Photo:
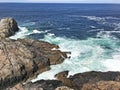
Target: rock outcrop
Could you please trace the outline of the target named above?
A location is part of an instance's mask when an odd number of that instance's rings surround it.
[[[0,45],[0,86],[1,86],[0,88],[3,89],[8,86],[13,85],[24,80],[27,81],[32,77],[37,75],[38,74],[42,72],[50,69],[50,64],[56,64],[60,63],[66,58],[66,54],[65,53],[58,50],[52,50],[52,48],[59,48],[56,45],[47,43],[47,42],[35,40],[29,39],[21,39],[17,40],[3,39],[5,40],[1,40]],[[51,63],[54,62],[56,63]]]
[[[13,40],[6,38],[8,37],[15,34],[19,29],[18,30],[17,22],[12,18],[2,18],[0,22],[0,90],[2,90],[10,86],[12,87],[13,86],[18,83],[27,82],[33,78],[38,74],[50,69],[50,65],[62,63],[67,56],[65,52],[61,52],[60,50],[57,50],[59,47],[59,46],[42,41],[35,40],[29,39],[23,39]],[[56,50],[52,50],[54,47]]]
[[[15,87],[19,89],[18,90],[34,90],[32,89],[37,90],[120,90],[120,72],[96,72],[92,71],[92,72],[79,73],[69,77],[67,77],[68,73],[68,71],[63,71],[65,72],[61,72],[55,75],[55,78],[56,76],[57,80],[41,80],[34,83],[31,83],[33,82],[23,85],[19,85],[18,87],[18,85]],[[10,88],[12,89],[6,89],[9,90],[17,90],[18,89],[16,89]]]
[[[118,90],[120,89],[119,85],[120,87],[120,72],[94,72],[96,71],[82,73],[76,74],[67,78],[68,72],[69,71],[63,71],[65,72],[61,72],[55,75],[55,77],[65,85],[72,88],[76,90]],[[112,85],[112,89],[109,89],[109,87],[111,87]]]
[[[17,23],[13,18],[4,18],[0,20],[0,38],[4,38],[14,35],[16,31],[17,32],[19,29]]]
[[[120,90],[120,82],[114,81],[101,81],[94,83],[90,83],[84,84],[81,90]]]

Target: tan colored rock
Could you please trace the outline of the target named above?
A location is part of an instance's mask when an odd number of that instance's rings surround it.
[[[94,83],[90,83],[84,84],[81,90],[120,90],[120,82],[112,81],[101,81]]]
[[[15,87],[10,87],[5,90],[24,90],[23,85],[20,83],[14,86]]]
[[[34,49],[32,48],[28,48],[31,50],[35,53],[39,53],[39,55],[46,57],[50,60],[50,65],[53,65],[62,63],[65,59],[66,58],[67,58],[66,52],[62,52],[59,50],[57,50],[59,47],[59,46],[53,44],[47,43],[49,42],[40,41],[40,44],[38,40],[26,39],[19,39],[18,41],[22,42],[23,44],[29,47],[32,45],[33,47],[34,45]],[[52,50],[53,48],[56,49],[56,50]],[[37,52],[38,51],[40,52]]]
[[[10,86],[22,82],[20,81],[28,82],[34,77],[40,73],[41,73],[50,69],[50,63],[52,60],[52,59],[50,60],[49,54],[51,57],[55,56],[55,54],[50,54],[54,52],[59,56],[57,56],[53,59],[56,64],[58,63],[57,60],[58,58],[56,57],[60,57],[63,53],[60,51],[54,51],[50,49],[57,47],[59,47],[58,46],[41,41],[34,40],[30,39],[13,40],[7,39],[5,39],[0,41],[0,87],[1,85],[0,90],[6,88]],[[61,58],[63,58],[62,56]]]
[[[66,86],[60,86],[62,87],[58,87],[54,90],[75,90],[73,89],[72,89]]]
[[[5,38],[15,34],[15,31],[16,33],[19,29],[16,21],[12,18],[4,18],[0,20],[0,38]]]
[[[112,84],[116,84],[116,82],[119,82],[120,82],[120,72],[100,72],[90,71],[92,72],[79,73],[69,77],[67,77],[68,73],[68,71],[64,71],[62,72],[61,72],[55,75],[55,78],[56,76],[57,80],[62,81],[63,84],[76,90],[81,90],[81,89],[84,90],[94,90],[94,86],[98,85],[98,88],[100,85],[100,88],[101,88],[101,85],[104,85],[103,87],[103,88],[107,88],[106,86],[107,84],[105,86],[105,83],[107,83],[107,82],[104,81],[113,81],[112,83],[108,83],[108,86],[109,87],[111,87]],[[115,88],[113,89],[111,89],[110,90],[113,90],[120,85],[118,84],[120,83],[117,83],[117,86],[114,85]],[[101,90],[109,90],[110,89],[107,89],[98,89]],[[82,88],[84,84],[84,88],[82,89]],[[90,85],[90,88],[91,88],[93,89],[90,89],[89,88]],[[88,87],[88,89],[84,89],[86,88]],[[101,83],[96,83],[99,82]],[[119,90],[118,87],[117,89]],[[102,80],[103,82],[101,82]],[[93,87],[92,86],[93,84]]]
[[[62,83],[66,86],[72,87],[72,82],[68,77],[67,79],[68,73],[70,71],[65,71],[61,72],[55,75],[55,78],[60,81],[62,81]]]
[[[42,90],[40,89],[45,90],[55,90],[57,87],[62,86],[62,82],[54,80],[41,80],[33,83],[32,82],[27,84],[23,86],[24,90]]]

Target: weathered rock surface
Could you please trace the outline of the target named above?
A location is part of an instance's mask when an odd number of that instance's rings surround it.
[[[27,49],[28,47],[30,51],[31,50],[35,55],[36,53],[39,54],[41,56],[47,57],[50,61],[50,65],[53,65],[62,63],[65,59],[66,58],[67,58],[66,52],[62,52],[59,50],[57,50],[59,48],[60,47],[54,44],[51,44],[47,42],[37,40],[27,39],[19,39],[18,41],[22,42],[26,47],[27,45]],[[51,50],[54,49],[55,49],[55,50]],[[35,48],[32,48],[33,47]]]
[[[41,89],[46,90],[55,90],[55,88],[56,88],[63,85],[61,81],[52,80],[48,80],[46,81],[42,80],[34,83],[30,83],[23,86],[24,90],[28,90],[26,89],[30,90],[37,89],[37,90]]]
[[[114,81],[98,81],[100,82],[92,83],[88,83],[83,85],[82,90],[120,90],[120,82]]]
[[[54,90],[75,90],[73,89],[72,89],[66,86],[60,86],[62,87],[58,87]]]
[[[0,41],[0,89],[3,89],[11,85],[13,85],[24,80],[26,80],[25,81],[30,79],[30,77],[36,76],[38,74],[42,72],[51,69],[49,68],[50,64],[56,64],[60,63],[65,59],[66,55],[60,51],[58,50],[50,50],[53,48],[58,48],[58,46],[51,44],[50,44],[46,42],[40,41],[29,39],[23,39],[15,40],[5,39]],[[56,53],[57,55],[57,56],[55,55]],[[51,63],[54,62],[56,63]],[[57,58],[58,57],[60,58]]]
[[[118,90],[120,89],[119,85],[120,87],[120,72],[94,72],[96,71],[89,72],[81,73],[71,76],[68,78],[67,79],[68,71],[63,71],[65,72],[61,72],[55,75],[55,76],[60,82],[61,80],[63,84],[76,90]],[[112,87],[113,89],[107,89],[113,85],[113,87]],[[96,88],[98,87],[99,89]]]
[[[89,72],[81,73],[71,76],[67,78],[68,72],[69,71],[63,71],[65,72],[61,72],[55,75],[55,77],[59,80],[41,80],[34,83],[29,83],[22,86],[22,89],[25,90],[40,90],[38,89],[43,90],[120,90],[120,72]],[[19,87],[21,86],[15,86],[19,89],[20,89]],[[10,89],[12,90],[14,88]],[[9,88],[8,90],[10,90]],[[15,90],[17,90],[16,88]]]
[[[5,38],[15,34],[15,31],[16,33],[19,29],[16,21],[12,18],[4,18],[0,20],[0,38]]]

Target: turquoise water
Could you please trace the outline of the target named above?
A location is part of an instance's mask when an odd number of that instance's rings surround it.
[[[107,35],[105,37],[105,34],[100,36],[103,38],[89,38],[85,40],[73,39],[65,37],[56,37],[55,34],[51,33],[48,32],[50,31],[40,31],[36,30],[30,31],[26,29],[28,28],[20,28],[24,30],[22,30],[15,35],[10,38],[15,38],[13,39],[20,37],[18,38],[23,38],[30,34],[37,33],[46,33],[46,34],[43,39],[38,39],[41,40],[46,41],[51,43],[56,44],[60,46],[60,50],[63,51],[67,51],[72,53],[69,55],[67,55],[72,57],[70,59],[66,59],[62,64],[57,65],[53,65],[51,66],[51,70],[43,73],[39,75],[37,79],[33,80],[34,81],[41,79],[54,79],[54,75],[61,71],[68,70],[71,72],[68,74],[72,75],[76,73],[84,72],[89,71],[120,71],[120,65],[119,67],[120,59],[120,40],[114,37]]]

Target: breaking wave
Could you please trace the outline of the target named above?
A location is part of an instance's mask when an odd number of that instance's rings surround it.
[[[43,73],[39,75],[38,76],[37,78],[32,81],[34,82],[41,79],[54,79],[54,75],[61,71],[68,70],[71,72],[68,74],[72,75],[76,73],[84,72],[89,71],[120,71],[120,65],[119,67],[120,59],[120,44],[119,40],[112,38],[105,37],[101,38],[89,38],[86,40],[80,40],[72,39],[64,37],[56,37],[55,35],[51,35],[47,34],[49,35],[45,35],[44,39],[42,39],[42,40],[59,45],[60,46],[60,50],[65,51],[70,51],[71,53],[71,57],[70,59],[66,59],[62,64],[57,65],[53,65],[51,66],[51,70]]]
[[[23,38],[31,34],[35,33],[40,34],[44,34],[44,38],[40,39],[41,40],[49,42],[55,44],[59,45],[60,49],[60,50],[65,51],[71,52],[71,57],[70,59],[66,59],[62,64],[54,65],[51,66],[51,70],[49,71],[44,72],[37,77],[36,79],[32,80],[34,82],[41,79],[54,79],[54,75],[59,72],[61,71],[68,70],[70,71],[69,75],[73,75],[73,74],[82,72],[91,71],[120,71],[120,64],[119,66],[120,60],[120,40],[110,35],[110,33],[115,32],[119,33],[119,31],[106,31],[106,34],[104,30],[100,30],[98,34],[97,32],[97,37],[99,38],[89,38],[85,40],[73,39],[65,37],[57,37],[54,33],[50,33],[49,30],[42,31],[38,30],[28,30],[27,28],[23,27],[19,27],[20,29],[20,31],[16,33],[17,34],[9,38],[15,39],[19,38]]]

